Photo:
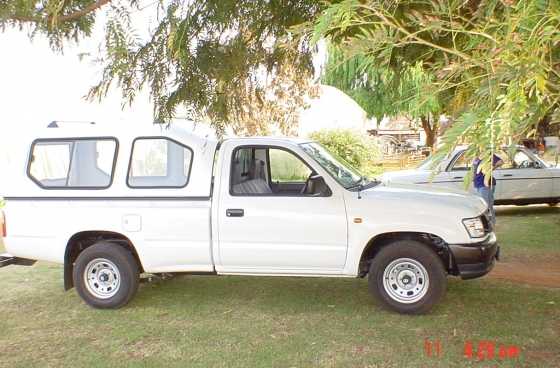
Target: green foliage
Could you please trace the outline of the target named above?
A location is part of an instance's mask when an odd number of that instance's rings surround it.
[[[178,108],[187,106],[189,117],[198,120],[209,120],[220,132],[230,125],[239,133],[255,134],[267,132],[269,125],[274,124],[286,133],[293,126],[297,118],[297,107],[302,105],[312,69],[311,52],[306,43],[295,41],[289,31],[290,27],[310,19],[318,10],[315,1],[264,2],[227,0],[192,1],[187,5],[177,0],[170,2],[148,42],[138,42],[122,32],[107,32],[106,52],[101,61],[105,67],[102,81],[90,91],[90,97],[103,97],[111,83],[116,82],[122,90],[124,99],[131,102],[142,87],[148,87],[155,105],[155,118],[165,121],[175,116]],[[107,25],[116,25],[120,31],[120,19],[114,19]]]
[[[65,41],[78,41],[82,38],[90,35],[95,22],[95,11],[112,1],[110,0],[99,0],[95,1],[89,0],[2,0],[0,4],[0,31],[10,26],[28,30],[31,37],[38,33],[43,34],[47,37],[53,49],[60,51]],[[123,1],[114,0],[110,7],[118,10],[124,6],[134,7],[137,0]]]
[[[375,116],[379,121],[385,116],[405,115],[413,119],[435,115],[439,115],[443,110],[437,93],[426,93],[427,90],[433,89],[434,83],[434,76],[426,73],[421,60],[412,65],[406,65],[401,68],[395,69],[390,67],[372,64],[369,58],[360,53],[356,54],[346,53],[343,46],[338,46],[331,43],[328,49],[328,57],[322,78],[323,83],[338,88],[350,96],[365,110],[369,117]]]
[[[331,130],[323,130],[312,133],[310,138],[320,143],[327,148],[333,153],[346,161],[365,175],[375,174],[375,170],[374,166],[380,155],[380,149],[372,139],[351,130],[343,129],[333,129]]]
[[[560,98],[560,4],[557,0],[473,0],[427,1],[409,0],[393,1],[371,0],[362,1],[347,0],[326,9],[315,23],[315,38],[325,37],[350,55],[360,55],[362,70],[385,68],[402,71],[421,65],[423,74],[431,77],[431,88],[419,90],[421,101],[440,101],[454,121],[453,127],[445,132],[444,143],[438,154],[442,158],[459,143],[468,142],[472,145],[467,154],[470,159],[478,155],[483,159],[482,169],[486,172],[491,171],[491,153],[496,146],[503,144],[514,144],[520,139],[533,133],[536,125],[547,116],[557,117]]]

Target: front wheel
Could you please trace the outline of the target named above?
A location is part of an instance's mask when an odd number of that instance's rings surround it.
[[[137,263],[131,252],[117,244],[109,242],[98,242],[81,252],[75,262],[73,273],[73,281],[79,295],[88,305],[97,308],[119,308],[127,304],[137,292],[139,281],[139,271]]]
[[[368,279],[370,291],[376,300],[389,309],[406,314],[423,314],[429,312],[433,306],[439,302],[445,294],[447,285],[447,276],[441,260],[434,251],[424,244],[416,241],[408,240],[403,240],[388,245],[381,249],[371,263]]]

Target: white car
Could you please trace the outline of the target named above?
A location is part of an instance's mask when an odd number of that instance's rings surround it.
[[[506,149],[499,150],[495,153],[504,161],[504,165],[494,171],[493,175],[496,180],[495,205],[501,205],[513,204],[518,205],[546,203],[556,206],[560,201],[560,168],[552,166],[523,146],[517,146],[513,153]],[[417,184],[461,190],[465,190],[464,179],[466,174],[471,170],[472,162],[463,157],[467,147],[459,147],[434,168],[432,158],[429,158],[416,169],[391,172],[384,173],[379,179],[386,184]],[[437,172],[432,178],[432,171]],[[473,191],[472,185],[467,189]]]
[[[370,292],[384,305],[402,313],[425,313],[445,294],[448,273],[466,279],[482,276],[491,270],[499,251],[484,201],[477,196],[415,186],[386,186],[376,181],[366,181],[317,143],[299,139],[281,138],[235,138],[218,141],[195,136],[175,126],[165,129],[154,127],[123,130],[93,126],[76,130],[55,128],[18,140],[10,168],[3,168],[2,193],[6,199],[4,227],[1,234],[8,252],[0,258],[0,265],[33,263],[36,259],[64,264],[64,289],[75,288],[88,305],[99,308],[116,308],[125,305],[137,291],[140,273],[175,273],[225,275],[344,277],[369,277]]]

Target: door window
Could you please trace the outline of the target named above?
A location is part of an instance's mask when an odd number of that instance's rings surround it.
[[[504,162],[501,168],[504,169],[514,169],[535,168],[535,161],[528,156],[525,152],[518,150],[512,156],[505,152],[501,152],[500,156]]]
[[[274,196],[317,196],[330,195],[330,191],[322,178],[315,177],[311,168],[300,158],[292,152],[283,148],[260,146],[256,147],[240,147],[235,150],[232,157],[230,187],[231,194],[245,196],[257,195]]]
[[[517,151],[513,158],[513,162],[515,163],[515,167],[518,168],[530,168],[534,167],[534,162],[525,152],[521,151]]]
[[[452,166],[451,171],[469,171],[471,167],[471,161],[467,159],[466,160],[466,156],[463,151],[459,155],[459,157],[455,160]]]
[[[298,157],[287,151],[279,149],[270,149],[269,152],[271,177],[272,181],[277,183],[284,182],[305,182],[312,172]]]

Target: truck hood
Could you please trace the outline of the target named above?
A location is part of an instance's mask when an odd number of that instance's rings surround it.
[[[426,170],[412,169],[404,170],[389,172],[382,174],[379,179],[384,183],[394,183],[392,182],[401,183],[411,183],[427,181],[430,175],[430,171]]]
[[[440,213],[444,216],[453,216],[459,218],[475,217],[486,211],[487,207],[486,202],[481,198],[475,195],[463,191],[446,188],[440,188],[428,186],[422,186],[411,184],[402,184],[393,183],[389,184],[380,184],[374,187],[361,192],[362,198],[387,203],[385,208],[389,208],[393,211],[400,211],[405,216],[409,214],[417,216],[427,211],[431,213]]]

